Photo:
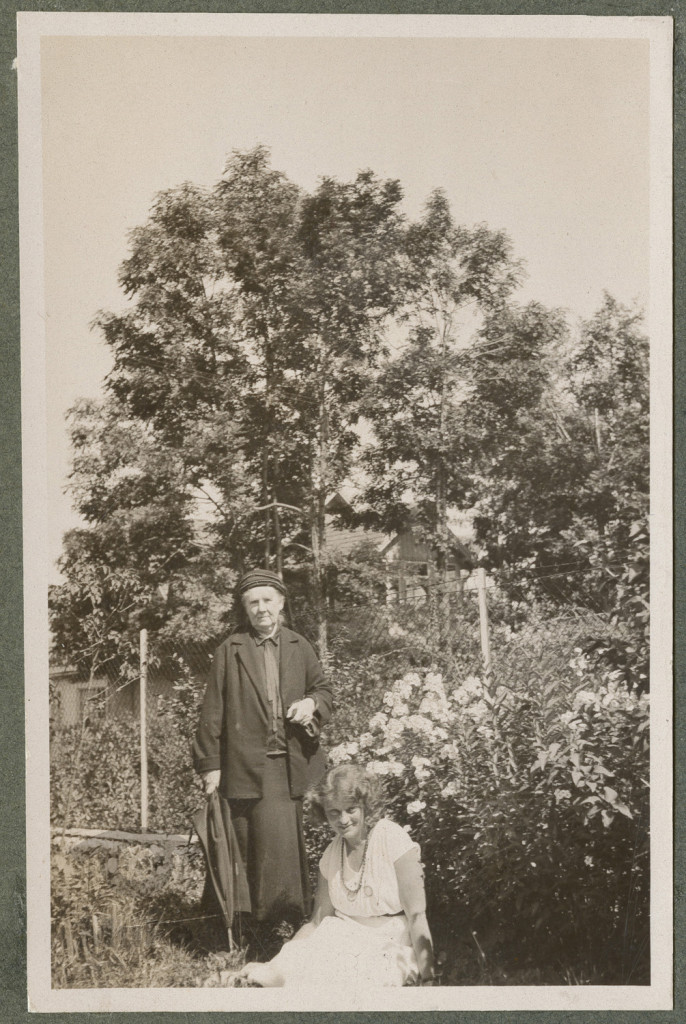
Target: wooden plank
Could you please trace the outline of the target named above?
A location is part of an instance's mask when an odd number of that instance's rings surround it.
[[[50,834],[53,839],[62,837],[81,838],[97,838],[106,841],[118,841],[145,844],[159,844],[170,843],[183,844],[189,841],[188,834],[177,834],[133,833],[125,831],[77,828],[64,829],[57,827],[53,827]],[[194,833],[190,840],[193,843],[197,842],[197,837]]]

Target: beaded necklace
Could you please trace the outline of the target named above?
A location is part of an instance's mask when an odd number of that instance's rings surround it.
[[[363,857],[359,871],[359,878],[356,884],[350,885],[345,881],[344,874],[345,850],[345,841],[341,839],[341,868],[340,873],[341,881],[346,891],[346,894],[349,901],[355,900],[362,887],[364,879],[367,855],[368,843],[368,837],[364,843]],[[372,896],[372,889],[368,884],[363,891],[365,896]]]

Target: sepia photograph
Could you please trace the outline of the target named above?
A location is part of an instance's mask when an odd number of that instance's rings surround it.
[[[32,1011],[654,1010],[672,1007],[672,451],[672,19],[657,17],[169,14],[19,13],[18,40],[27,757],[28,997]]]

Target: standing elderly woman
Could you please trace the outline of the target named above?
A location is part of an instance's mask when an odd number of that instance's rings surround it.
[[[326,821],[336,834],[320,860],[319,880],[313,916],[268,964],[248,963],[241,973],[240,979],[263,987],[357,985],[390,987],[411,984],[433,984],[433,947],[427,920],[423,874],[418,846],[401,827],[383,816],[381,783],[358,765],[342,765],[331,770],[320,785],[307,795],[311,811],[322,821]]]
[[[230,804],[232,819],[249,883],[253,921],[262,923],[282,919],[298,925],[310,911],[311,901],[302,825],[302,797],[307,788],[321,779],[325,769],[325,756],[319,744],[319,730],[329,719],[332,708],[332,691],[313,649],[306,639],[283,625],[281,619],[287,590],[280,576],[269,570],[256,569],[244,574],[238,582],[236,604],[245,612],[245,626],[232,634],[216,651],[193,745],[194,768],[202,775],[207,794],[218,788]]]

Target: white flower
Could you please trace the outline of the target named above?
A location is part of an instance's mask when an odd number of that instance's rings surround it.
[[[460,706],[465,706],[471,701],[471,694],[461,686],[455,688],[451,691],[450,698]]]
[[[450,709],[444,694],[436,692],[428,692],[421,702],[418,710],[420,714],[431,716],[437,720],[444,723],[450,720],[451,716]]]
[[[407,808],[406,809],[408,814],[412,815],[420,813],[426,806],[425,802],[420,800],[416,800],[407,804]]]
[[[392,709],[392,715],[397,718],[404,717],[409,714],[409,707],[405,702],[399,701],[395,703]]]
[[[348,759],[345,750],[345,744],[341,744],[330,749],[329,754],[329,758],[333,765],[337,765]]]
[[[392,752],[400,741],[404,730],[404,720],[397,718],[391,718],[388,723],[384,731],[384,741],[379,750],[380,753],[388,753]]]
[[[444,696],[443,679],[441,674],[436,672],[428,672],[424,681],[424,688],[426,691],[439,693]]]
[[[589,691],[583,690],[579,690],[575,695],[575,704],[579,707],[585,707],[596,703],[596,695]]]
[[[431,766],[431,761],[427,758],[414,755],[411,762],[416,780],[421,783],[430,777],[431,773],[429,769]]]
[[[360,749],[369,747],[374,744],[374,738],[370,732],[366,732],[360,735],[358,742]]]
[[[480,679],[475,676],[468,676],[461,684],[453,689],[451,693],[451,699],[461,706],[465,706],[476,698],[480,698],[483,694],[483,687]]]
[[[359,747],[356,741],[349,742],[340,744],[330,750],[329,756],[333,764],[336,765],[349,760],[357,755],[359,751]]]
[[[400,638],[406,636],[406,631],[399,624],[394,622],[389,626],[388,633],[391,638]]]
[[[483,686],[479,677],[475,676],[469,676],[463,681],[463,686],[466,691],[476,696],[480,696],[483,691]]]
[[[391,702],[399,700],[405,701],[410,697],[412,690],[420,684],[420,679],[417,673],[408,673],[400,679],[395,680],[391,688],[384,697],[384,702],[388,696]]]
[[[455,779],[446,785],[441,791],[441,796],[444,798],[448,798],[454,796],[458,793],[460,788],[459,784]]]
[[[370,773],[383,777],[389,775],[399,776],[405,773],[405,767],[401,762],[395,761],[389,761],[373,760],[367,764],[366,769]]]
[[[439,729],[429,718],[419,714],[414,714],[407,717],[405,724],[408,729],[418,734],[423,735],[428,738],[438,737]],[[440,730],[443,734],[444,739],[448,737],[444,730]]]
[[[386,726],[388,719],[386,714],[382,712],[378,712],[369,720],[369,729],[372,731],[383,730]]]
[[[449,760],[457,760],[460,755],[460,749],[458,744],[454,739],[444,745],[439,752],[439,757]]]

